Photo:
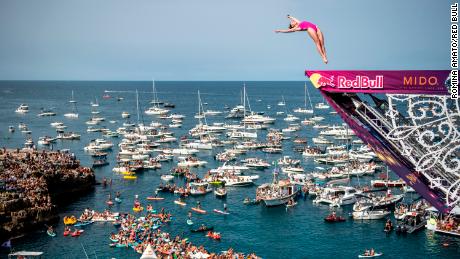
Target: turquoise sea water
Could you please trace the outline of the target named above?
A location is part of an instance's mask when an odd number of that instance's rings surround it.
[[[256,186],[243,188],[229,188],[227,200],[217,200],[212,193],[204,197],[188,198],[186,209],[173,204],[175,196],[171,194],[161,194],[166,201],[154,203],[155,208],[166,207],[174,216],[173,222],[163,227],[164,231],[188,236],[193,243],[204,246],[211,251],[220,251],[233,247],[236,251],[253,252],[265,258],[355,258],[366,248],[372,247],[384,253],[384,258],[460,258],[460,239],[431,233],[425,230],[412,235],[399,236],[394,233],[387,235],[383,232],[384,221],[355,221],[348,219],[344,224],[325,224],[323,218],[330,213],[330,207],[322,205],[313,205],[310,199],[300,200],[296,207],[287,211],[285,207],[269,208],[262,206],[244,206],[242,200],[247,196],[254,197]],[[56,142],[54,149],[70,148],[86,167],[91,165],[91,157],[82,150],[92,139],[100,137],[99,133],[87,133],[85,121],[89,119],[91,110],[90,102],[98,98],[101,114],[108,120],[103,124],[114,130],[122,125],[121,111],[132,113],[131,121],[136,122],[136,109],[135,96],[129,93],[111,94],[112,97],[125,97],[121,102],[115,98],[103,99],[104,90],[137,90],[144,92],[151,92],[151,82],[63,82],[1,81],[0,86],[0,145],[13,148],[22,147],[26,137],[18,131],[12,134],[8,132],[8,125],[16,126],[21,122],[27,123],[35,141],[41,136],[48,135],[55,136],[55,130],[49,124],[55,121],[62,121],[68,126],[67,130],[82,133],[81,141]],[[83,244],[90,258],[140,258],[132,249],[109,248],[109,234],[117,230],[109,223],[96,223],[86,227],[83,235],[77,238],[63,237],[62,219],[56,227],[58,235],[52,238],[47,235],[44,228],[12,242],[15,250],[36,250],[45,252],[45,258],[86,258],[81,245]],[[196,92],[200,89],[202,101],[208,103],[204,109],[224,110],[224,104],[233,107],[239,103],[243,82],[157,82],[156,86],[161,100],[176,104],[174,112],[186,115],[182,129],[171,129],[177,138],[186,134],[196,123],[195,115],[198,106]],[[96,186],[95,191],[60,209],[60,216],[79,215],[87,207],[100,211],[106,208],[105,201],[109,192],[122,191],[123,202],[114,206],[114,211],[131,212],[134,195],[138,194],[145,206],[145,197],[151,195],[160,181],[160,174],[168,172],[177,162],[164,163],[161,170],[139,172],[137,181],[125,181],[111,171],[114,166],[117,147],[109,155],[110,165],[94,170],[98,181],[105,177],[113,179],[112,189]],[[274,128],[283,128],[287,125],[282,116],[277,116],[276,112],[290,110],[303,105],[303,82],[245,82],[252,109],[277,118]],[[206,223],[222,233],[222,239],[219,243],[200,234],[191,234],[185,221],[188,210],[196,201],[200,201],[208,212],[215,208],[221,209],[225,201],[231,213],[228,217],[209,213],[205,215],[193,215],[195,224]],[[293,142],[286,141],[283,146],[284,154],[300,159],[306,171],[312,171],[316,165],[311,159],[302,159],[301,154],[293,152]],[[209,162],[205,168],[193,169],[201,175],[220,164],[213,159],[214,154],[223,150],[217,149],[209,152],[200,152],[197,156]],[[63,114],[70,111],[69,99],[73,89],[80,116],[77,120],[66,119]],[[319,110],[317,114],[326,117],[325,124],[342,124],[339,116],[329,114],[329,110]],[[302,130],[292,135],[306,136],[311,143],[311,138],[317,136],[318,131],[309,126],[302,126]],[[259,156],[272,162],[283,155],[268,155],[258,151],[249,153],[241,158]],[[55,109],[57,116],[40,118],[36,116],[42,107]],[[259,172],[258,185],[271,181],[271,169]],[[146,109],[152,97],[150,93],[140,93],[141,112]],[[31,112],[21,116],[13,111],[22,103],[29,104]],[[313,104],[322,101],[320,93],[309,85]],[[223,116],[208,117],[208,122],[226,122]],[[349,205],[337,210],[347,216],[352,209]],[[140,119],[149,124],[154,117],[142,114]],[[286,101],[286,107],[276,106],[283,94]],[[266,131],[259,131],[259,140],[265,139]],[[361,184],[368,182],[373,178],[365,177],[360,179]],[[8,250],[1,249],[0,257],[5,257]],[[117,120],[117,124],[109,124],[109,120]],[[445,248],[441,245],[446,242],[451,245]],[[119,139],[113,138],[114,144],[118,144]]]

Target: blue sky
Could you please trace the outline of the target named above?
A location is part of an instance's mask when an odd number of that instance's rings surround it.
[[[307,69],[449,69],[449,27],[450,3],[455,1],[415,0],[316,0],[236,0],[228,1],[206,0],[138,0],[134,1],[108,0],[81,0],[75,1],[53,0],[0,0],[0,80],[20,79],[31,80],[152,80],[276,80],[304,80],[303,71]],[[317,24],[325,34],[326,46],[330,63],[325,66],[317,53],[313,43],[306,33],[274,34],[274,29],[287,27],[286,13]]]

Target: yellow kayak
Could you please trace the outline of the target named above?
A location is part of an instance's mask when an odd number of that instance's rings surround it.
[[[74,216],[65,216],[63,220],[65,225],[74,225],[77,221],[76,217]]]
[[[145,208],[142,207],[133,207],[133,211],[136,212],[144,211],[142,210]]]
[[[126,175],[122,178],[129,180],[133,180],[137,179],[137,176],[133,175]]]
[[[123,175],[134,175],[135,173],[130,171],[126,171],[121,173]]]

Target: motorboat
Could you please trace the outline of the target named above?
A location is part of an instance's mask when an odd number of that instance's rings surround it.
[[[94,140],[93,140],[86,146],[84,148],[85,151],[101,151],[108,150],[112,149],[113,145],[114,144],[103,139],[96,139]]]
[[[21,104],[15,111],[15,112],[20,114],[24,114],[29,112],[29,106],[25,104]]]
[[[56,113],[50,110],[42,109],[40,113],[36,116],[42,117],[51,116],[56,116]]]
[[[122,118],[129,118],[130,117],[130,113],[129,113],[125,111],[124,110],[121,114]]]
[[[427,223],[427,221],[425,217],[422,213],[413,211],[409,212],[407,212],[404,216],[402,220],[396,227],[396,232],[399,233],[409,233],[407,234],[413,233],[420,230],[424,228]]]
[[[67,133],[59,133],[56,138],[62,140],[76,140],[80,139],[81,135],[78,134],[73,132],[69,132]]]
[[[183,158],[179,158],[178,167],[194,167],[205,166],[207,163],[208,162],[201,160],[196,159],[198,158],[190,157],[185,158],[181,157]]]
[[[293,159],[289,156],[283,156],[283,157],[277,160],[277,164],[280,165],[296,165],[300,164],[301,161],[296,159]]]
[[[191,184],[190,182],[190,194],[193,195],[197,196],[198,195],[204,195],[210,192],[212,192],[212,189],[211,184],[210,184],[206,182],[199,182],[201,183],[196,182],[192,182]]]
[[[264,169],[270,167],[270,163],[267,162],[262,159],[258,158],[248,158],[244,160],[241,162],[245,163],[246,167],[250,168],[259,169]]]
[[[327,187],[323,189],[313,202],[317,204],[319,203],[328,204],[332,207],[339,207],[345,205],[353,204],[357,201],[356,194],[359,192],[355,188],[348,186],[338,186],[334,187]]]
[[[300,190],[288,179],[278,180],[278,174],[275,169],[273,175],[273,179],[272,183],[267,183],[263,184],[257,188],[256,193],[256,200],[259,201],[259,200],[263,201],[266,206],[269,207],[281,205],[288,203],[288,201],[296,197]]]
[[[321,103],[317,103],[315,106],[316,109],[328,109],[331,107],[323,102],[319,102]]]
[[[374,187],[403,187],[407,184],[401,179],[396,180],[382,179],[378,179],[376,180],[371,180],[371,185]]]
[[[390,215],[391,212],[386,210],[365,210],[361,211],[354,211],[352,214],[353,219],[370,220],[377,220],[385,218]]]

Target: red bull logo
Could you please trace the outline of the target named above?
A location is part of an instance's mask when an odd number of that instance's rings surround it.
[[[384,84],[383,83],[383,79],[384,79],[383,75],[377,75],[374,80],[367,76],[356,76],[354,80],[350,79],[345,78],[347,77],[342,76],[338,76],[337,79],[337,87],[340,88],[345,89],[356,88],[363,89],[367,88],[372,89],[383,89]]]
[[[320,86],[324,86],[328,85],[333,87],[335,86],[333,82],[334,78],[334,76],[328,77],[322,76],[318,79],[318,83]]]

